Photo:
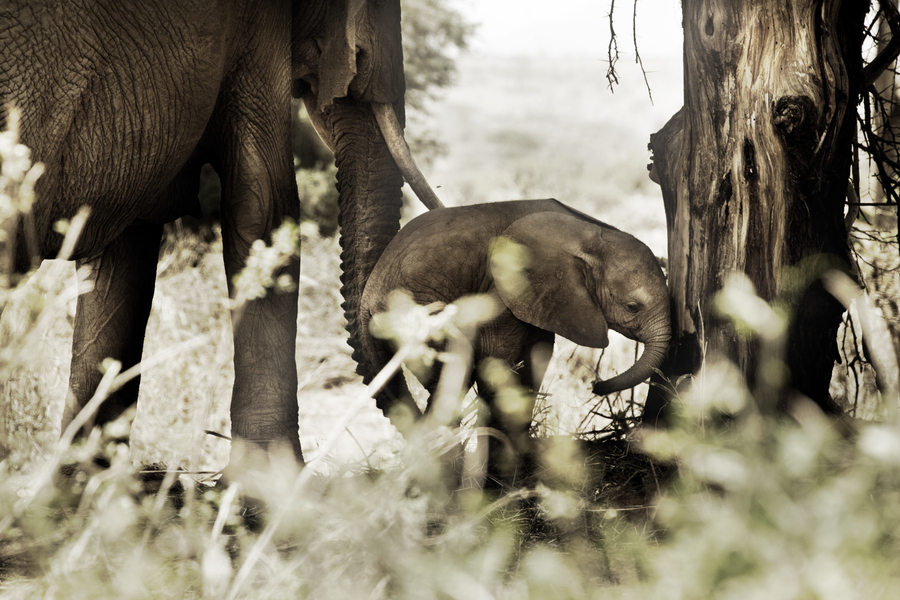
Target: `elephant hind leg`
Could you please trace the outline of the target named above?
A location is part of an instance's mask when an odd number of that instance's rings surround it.
[[[141,360],[144,336],[154,293],[162,226],[145,222],[136,222],[127,228],[104,249],[100,255],[90,260],[77,262],[78,267],[90,267],[90,273],[78,298],[74,330],[70,380],[70,395],[63,418],[63,428],[67,427],[76,414],[93,396],[102,377],[100,366],[104,359],[111,358],[121,361],[123,370],[130,368]],[[114,420],[138,400],[139,375],[128,382],[112,394],[99,408],[92,422],[102,424]]]

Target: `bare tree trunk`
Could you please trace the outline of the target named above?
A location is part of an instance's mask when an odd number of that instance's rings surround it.
[[[771,377],[782,360],[790,371],[788,387],[811,398],[829,413],[840,411],[827,392],[837,350],[835,337],[843,309],[823,288],[818,278],[829,267],[849,269],[847,235],[843,220],[855,125],[855,111],[861,86],[863,20],[868,3],[855,0],[683,0],[685,106],[651,141],[655,157],[654,175],[663,189],[669,232],[669,282],[673,305],[673,346],[667,367],[669,377],[698,370],[701,344],[735,361],[753,387],[779,388]],[[764,301],[784,303],[793,316],[784,356],[774,356],[752,339],[740,336],[712,311],[712,294],[721,289],[729,272],[745,272]],[[645,420],[655,421],[665,401],[655,389],[648,401]],[[782,404],[790,399],[782,395],[772,401]]]

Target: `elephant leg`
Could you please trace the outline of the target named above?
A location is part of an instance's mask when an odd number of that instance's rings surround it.
[[[104,359],[111,358],[121,361],[123,370],[130,368],[141,360],[145,330],[151,307],[162,231],[162,226],[137,221],[110,243],[99,256],[87,261],[77,261],[78,268],[90,267],[88,278],[80,286],[74,329],[70,382],[70,394],[63,417],[63,431],[79,411],[91,399],[102,377],[99,367]],[[138,400],[139,376],[132,379],[116,391],[100,405],[93,422],[100,425],[114,420]],[[82,433],[90,432],[90,422]]]
[[[295,359],[298,304],[297,292],[269,290],[262,298],[255,299],[232,311],[235,379],[231,406],[232,436],[267,451],[279,446],[287,447],[301,463],[303,461],[298,432],[297,368]],[[226,275],[230,284],[246,263],[250,245],[243,242],[268,237],[272,230],[247,232],[242,223],[234,221],[223,227],[223,236],[227,250],[225,254]],[[293,260],[276,275],[287,275],[296,283],[299,279],[299,257]]]
[[[299,203],[291,152],[289,87],[282,83],[289,80],[289,61],[285,61],[283,78],[266,79],[266,72],[241,73],[221,103],[214,118],[217,126],[215,167],[222,181],[222,229],[224,261],[230,295],[235,296],[234,279],[247,263],[252,245],[258,238],[270,243],[271,233],[287,219],[299,221]],[[246,451],[258,459],[258,453],[286,449],[303,463],[298,431],[298,411],[296,351],[298,296],[296,288],[292,291],[269,290],[262,296],[232,310],[235,379],[231,407],[231,432],[234,439],[244,442],[240,450],[234,445],[232,453]],[[295,285],[299,280],[300,261],[297,255],[274,276],[289,276]]]
[[[488,431],[479,437],[479,446],[485,445],[487,449],[487,458],[485,488],[492,488],[518,485],[533,471],[531,463],[534,457],[533,441],[530,433],[537,392],[547,368],[554,341],[554,333],[529,326],[525,326],[517,337],[519,341],[509,346],[515,327],[508,327],[504,333],[488,333],[488,339],[500,339],[504,348],[514,347],[520,350],[509,363],[510,369],[515,371],[511,381],[518,383],[518,387],[504,383],[506,389],[486,380],[484,374],[479,371],[476,377],[476,385],[484,406],[479,414],[479,426],[486,427]]]

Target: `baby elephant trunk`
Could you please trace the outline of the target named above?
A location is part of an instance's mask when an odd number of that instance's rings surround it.
[[[670,339],[670,332],[667,324],[661,327],[662,331],[650,339],[646,340],[644,351],[638,360],[627,370],[607,380],[594,382],[593,393],[597,395],[606,395],[634,387],[651,377],[654,371],[659,368],[667,352]]]

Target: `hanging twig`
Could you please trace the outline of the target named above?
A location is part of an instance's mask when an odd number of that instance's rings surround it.
[[[614,28],[614,24],[613,19],[615,7],[615,0],[611,0],[610,7],[610,11],[608,16],[610,32],[610,41],[608,47],[608,62],[609,64],[606,77],[609,83],[609,90],[614,91],[614,86],[619,83],[617,74],[615,70],[615,66],[619,56],[616,34]]]
[[[641,70],[648,93],[651,105],[653,105],[652,93],[648,79],[646,70],[644,68],[640,54],[639,55],[636,29],[637,31],[637,6],[638,0],[634,0],[633,11],[633,19],[632,23],[633,33],[633,41],[636,58],[636,64],[638,64]]]

